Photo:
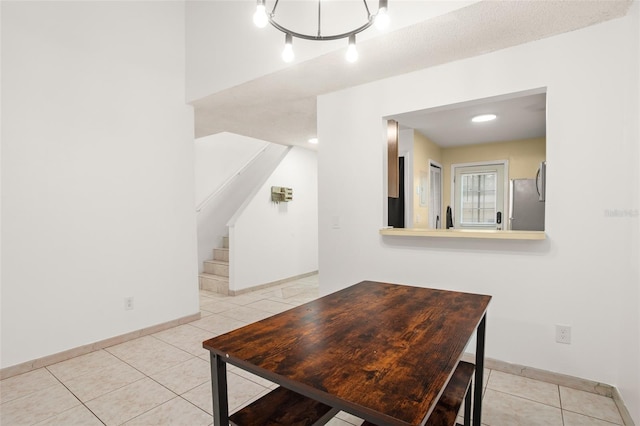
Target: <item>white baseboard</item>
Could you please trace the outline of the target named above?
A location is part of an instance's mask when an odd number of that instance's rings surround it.
[[[200,319],[202,314],[199,312],[194,314],[156,325],[134,331],[121,335],[78,347],[12,366],[0,369],[0,380],[1,380],[64,361],[82,355],[101,349],[116,345],[131,340],[148,335]]]
[[[484,367],[488,369],[493,370],[542,381],[553,384],[600,395],[612,398],[618,408],[624,422],[625,426],[636,426],[618,390],[615,386],[563,374],[506,362],[490,358],[485,358]],[[475,363],[475,354],[465,353],[462,359],[468,362]]]
[[[317,274],[318,270],[306,273],[267,283],[239,290],[229,290],[229,295],[236,296],[254,291],[264,289],[282,284],[291,281],[293,281]]]

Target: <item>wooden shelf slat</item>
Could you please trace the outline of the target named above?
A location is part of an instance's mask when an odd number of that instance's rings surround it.
[[[309,426],[325,423],[337,414],[338,410],[322,403],[306,397],[283,387],[279,387],[229,417],[230,424],[234,426]]]

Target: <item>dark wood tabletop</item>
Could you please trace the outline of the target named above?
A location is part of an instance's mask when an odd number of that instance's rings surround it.
[[[202,345],[226,362],[236,365],[295,391],[378,424],[419,425],[429,416],[462,355],[466,345],[486,313],[491,296],[365,281],[279,314],[206,341]]]

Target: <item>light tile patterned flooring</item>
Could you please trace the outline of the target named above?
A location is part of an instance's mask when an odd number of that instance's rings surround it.
[[[201,291],[200,296],[202,318],[193,322],[143,337],[4,380],[0,382],[0,423],[4,426],[39,425],[179,425],[192,426],[212,424],[212,405],[208,351],[202,350],[202,341],[309,301],[318,297],[318,275],[234,297]],[[552,426],[608,426],[624,423],[612,399],[556,385],[486,369],[483,414],[483,424],[494,426],[537,425]],[[265,394],[276,385],[230,365],[228,371],[229,409],[233,412]],[[342,411],[329,422],[330,426],[360,426],[361,420]]]

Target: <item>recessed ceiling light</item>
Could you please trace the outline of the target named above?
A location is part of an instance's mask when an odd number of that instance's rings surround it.
[[[496,119],[498,117],[494,114],[481,114],[483,115],[478,115],[473,117],[471,121],[476,123],[483,122],[491,121]]]
[[[318,144],[318,138],[311,138],[307,141],[311,144]]]

